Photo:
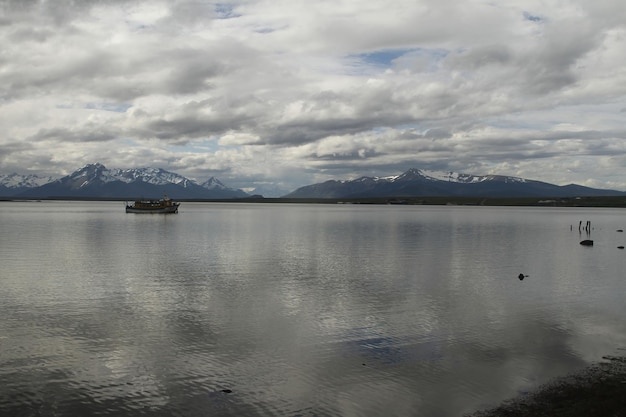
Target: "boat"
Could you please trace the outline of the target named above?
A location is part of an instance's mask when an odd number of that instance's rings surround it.
[[[159,213],[164,214],[173,213],[177,213],[180,203],[172,201],[166,194],[163,199],[157,200],[137,200],[132,204],[126,203],[126,213]]]

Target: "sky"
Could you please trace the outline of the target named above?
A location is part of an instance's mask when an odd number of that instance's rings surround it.
[[[244,0],[217,2],[198,0],[0,0],[0,172],[62,177],[89,163],[99,162],[110,168],[160,167],[202,182],[213,175],[232,188],[277,187],[287,190],[332,179],[396,175],[411,168],[451,171],[477,175],[500,174],[544,181],[561,185],[572,183],[626,191],[626,6],[622,0],[315,0]]]

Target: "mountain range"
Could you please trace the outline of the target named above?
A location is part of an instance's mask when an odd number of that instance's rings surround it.
[[[386,177],[362,177],[354,180],[344,181],[332,180],[299,188],[284,197],[289,198],[337,198],[436,197],[553,197],[599,196],[622,195],[626,193],[613,190],[596,189],[573,184],[562,186],[516,177],[495,175],[479,176],[449,172],[411,169],[399,175]]]
[[[620,191],[591,188],[573,184],[560,186],[544,182],[509,176],[493,175],[480,176],[451,172],[411,169],[399,175],[384,177],[363,177],[353,180],[333,180],[305,186],[283,196],[285,198],[315,198],[324,199],[427,197],[561,197],[626,195]],[[226,199],[251,197],[245,191],[227,187],[213,176],[201,184],[178,174],[157,168],[109,169],[99,163],[86,165],[67,176],[57,179],[38,177],[34,175],[23,176],[18,174],[0,175],[0,196],[15,198],[107,198],[116,199],[159,198],[166,194],[175,199]]]
[[[218,199],[241,198],[249,196],[244,191],[227,187],[217,179],[213,177],[200,184],[178,174],[158,168],[110,169],[99,163],[86,165],[67,176],[55,180],[39,178],[35,176],[21,177],[17,174],[13,174],[6,176],[0,176],[0,195],[8,197],[27,198],[60,198],[64,197],[79,198],[115,198],[124,199],[147,198],[160,198],[165,194],[178,199]]]
[[[21,193],[54,181],[54,178],[50,177],[42,177],[35,175],[22,175],[15,173],[7,175],[0,175],[0,196],[11,196],[21,194]]]

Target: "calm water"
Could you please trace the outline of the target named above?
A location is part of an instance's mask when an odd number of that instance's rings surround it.
[[[625,252],[616,247],[625,244],[626,210],[590,209],[183,203],[177,216],[124,214],[123,203],[49,202],[0,202],[0,414],[15,416],[215,416],[459,416],[525,393],[552,378],[571,372],[626,347]],[[581,247],[577,222],[591,220],[594,247]],[[529,275],[523,282],[517,279],[519,272]]]

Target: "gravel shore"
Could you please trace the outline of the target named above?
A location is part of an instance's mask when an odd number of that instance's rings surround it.
[[[557,379],[541,387],[536,391],[522,398],[518,398],[507,401],[495,408],[470,414],[465,417],[626,417],[626,357],[618,356],[604,357],[605,361],[591,366],[578,373]]]

